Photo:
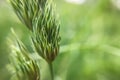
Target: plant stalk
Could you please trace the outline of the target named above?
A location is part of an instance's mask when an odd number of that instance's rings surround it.
[[[49,64],[49,68],[51,77],[51,80],[55,80],[54,79],[53,67],[52,62],[47,63]]]

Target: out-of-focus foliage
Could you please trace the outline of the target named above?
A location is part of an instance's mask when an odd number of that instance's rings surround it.
[[[120,10],[119,3],[118,5],[119,0],[87,0],[82,4],[78,4],[68,3],[67,1],[63,0],[55,0],[56,4],[57,11],[60,15],[61,25],[61,32],[60,32],[62,40],[61,43],[60,54],[59,54],[54,62],[54,66],[55,70],[54,71],[56,80],[119,80],[120,78],[120,68],[119,70],[120,64],[120,21]],[[8,2],[6,2],[2,0],[0,0],[0,30],[0,80],[9,80],[10,75],[11,76],[9,71],[7,71],[6,67],[8,63],[8,56],[10,52],[10,51],[6,44],[7,39],[10,35],[10,28],[13,27],[27,46],[29,44],[28,39],[28,32],[26,28],[20,22],[15,15],[13,11]],[[46,76],[47,72],[48,71],[42,70],[42,74],[40,75]],[[40,67],[47,67],[45,66],[47,65],[42,62],[41,61],[42,66]],[[47,78],[44,79],[47,80]]]

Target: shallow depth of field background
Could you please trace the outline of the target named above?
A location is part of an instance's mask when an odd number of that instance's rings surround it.
[[[59,15],[61,23],[61,32],[60,30],[61,38],[61,46],[60,53],[54,62],[54,66],[55,70],[54,71],[56,80],[120,80],[120,0],[55,0],[56,4],[56,8],[57,12]],[[28,35],[28,31],[26,27],[19,21],[12,9],[8,1],[6,0],[0,0],[0,80],[9,80],[9,79],[11,75],[7,68],[8,68],[9,60],[8,58],[10,53],[8,38],[11,36],[11,28],[14,28],[15,31],[18,35],[21,40],[29,47],[28,40],[29,39]],[[47,70],[46,72],[40,73],[43,74],[47,74]]]

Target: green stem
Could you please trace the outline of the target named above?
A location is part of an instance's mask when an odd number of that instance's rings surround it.
[[[47,63],[49,64],[50,74],[51,76],[51,80],[55,80],[54,79],[53,67],[52,62],[49,62],[51,63]]]

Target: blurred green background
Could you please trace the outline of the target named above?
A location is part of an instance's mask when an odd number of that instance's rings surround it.
[[[60,32],[62,40],[61,41],[61,46],[60,53],[54,62],[54,66],[55,70],[54,71],[56,80],[120,80],[120,0],[65,0],[55,0],[56,4],[56,9],[60,19],[61,23],[61,30]],[[11,76],[10,72],[8,71],[7,66],[9,63],[8,56],[9,58],[10,51],[8,39],[11,35],[11,28],[14,28],[15,31],[27,46],[28,44],[28,31],[24,25],[20,22],[14,13],[8,1],[6,0],[0,0],[0,80],[9,80]],[[75,2],[75,1],[81,1],[76,3]],[[43,72],[44,75],[47,72]],[[69,1],[73,1],[72,3]],[[47,78],[44,80],[48,80]]]

